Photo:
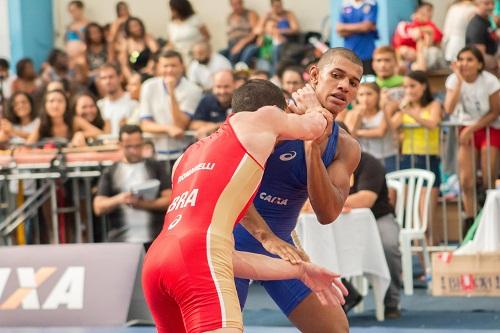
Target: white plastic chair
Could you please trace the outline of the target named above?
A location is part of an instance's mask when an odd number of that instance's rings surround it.
[[[387,173],[386,178],[388,184],[397,184],[393,181],[399,182],[399,189],[403,184],[404,190],[397,191],[398,195],[397,202],[404,203],[403,209],[396,207],[396,211],[397,219],[401,226],[400,239],[400,244],[402,256],[402,264],[404,291],[405,295],[413,295],[413,280],[412,251],[411,244],[412,240],[421,241],[424,258],[424,268],[426,276],[430,269],[430,260],[427,248],[425,233],[427,228],[432,187],[435,180],[435,176],[432,172],[421,169],[406,169]],[[423,195],[424,205],[423,212],[420,211],[420,200]],[[425,181],[425,191],[423,191]]]
[[[404,197],[405,185],[403,182],[393,179],[386,179],[387,183],[387,187],[390,189],[394,189],[396,192],[396,197],[395,210],[396,220],[402,229],[403,225],[404,217]]]

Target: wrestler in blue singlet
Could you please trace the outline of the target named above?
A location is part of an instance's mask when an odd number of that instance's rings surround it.
[[[299,140],[285,142],[277,146],[267,162],[262,182],[253,203],[259,213],[277,236],[287,242],[293,244],[291,233],[295,229],[300,212],[308,197],[307,186],[307,173],[304,146],[304,142]],[[278,306],[288,316],[292,310],[312,291],[299,280],[279,280],[277,281],[262,281],[261,283]],[[234,230],[235,246],[237,250],[263,254],[274,257],[278,257],[266,251],[263,246],[239,223]],[[335,156],[339,127],[336,123],[322,157],[324,165],[329,167]],[[245,304],[248,292],[249,280],[235,278],[241,308]]]

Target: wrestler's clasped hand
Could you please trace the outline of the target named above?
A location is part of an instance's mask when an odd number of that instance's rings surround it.
[[[343,305],[345,302],[344,296],[349,295],[347,290],[340,280],[340,275],[334,273],[326,269],[311,263],[303,262],[301,265],[302,273],[300,279],[303,282],[316,294],[321,303],[326,306],[328,305],[332,306]]]
[[[303,114],[307,112],[313,110],[318,111],[323,108],[318,99],[316,93],[314,89],[310,84],[306,84],[303,88],[299,89],[292,94],[293,102],[289,103],[288,108],[292,113],[299,114]]]

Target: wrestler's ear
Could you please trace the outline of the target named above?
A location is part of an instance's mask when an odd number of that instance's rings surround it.
[[[312,65],[309,70],[309,82],[313,88],[317,85],[319,77],[320,72],[318,66],[316,65]]]

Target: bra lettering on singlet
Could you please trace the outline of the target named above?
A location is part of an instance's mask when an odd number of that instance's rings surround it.
[[[196,172],[200,170],[213,170],[215,166],[215,163],[207,163],[203,162],[205,163],[201,163],[188,170],[180,176],[178,178],[177,183],[179,183],[190,176]]]
[[[266,194],[268,193],[262,192],[259,194],[259,198],[270,203],[278,205],[286,206],[288,203],[288,199],[286,199]]]
[[[172,203],[170,204],[168,208],[167,213],[169,213],[180,208],[182,209],[188,207],[186,206],[191,205],[192,208],[196,205],[196,201],[199,189],[193,189],[192,191],[188,191],[184,192],[173,199]]]

